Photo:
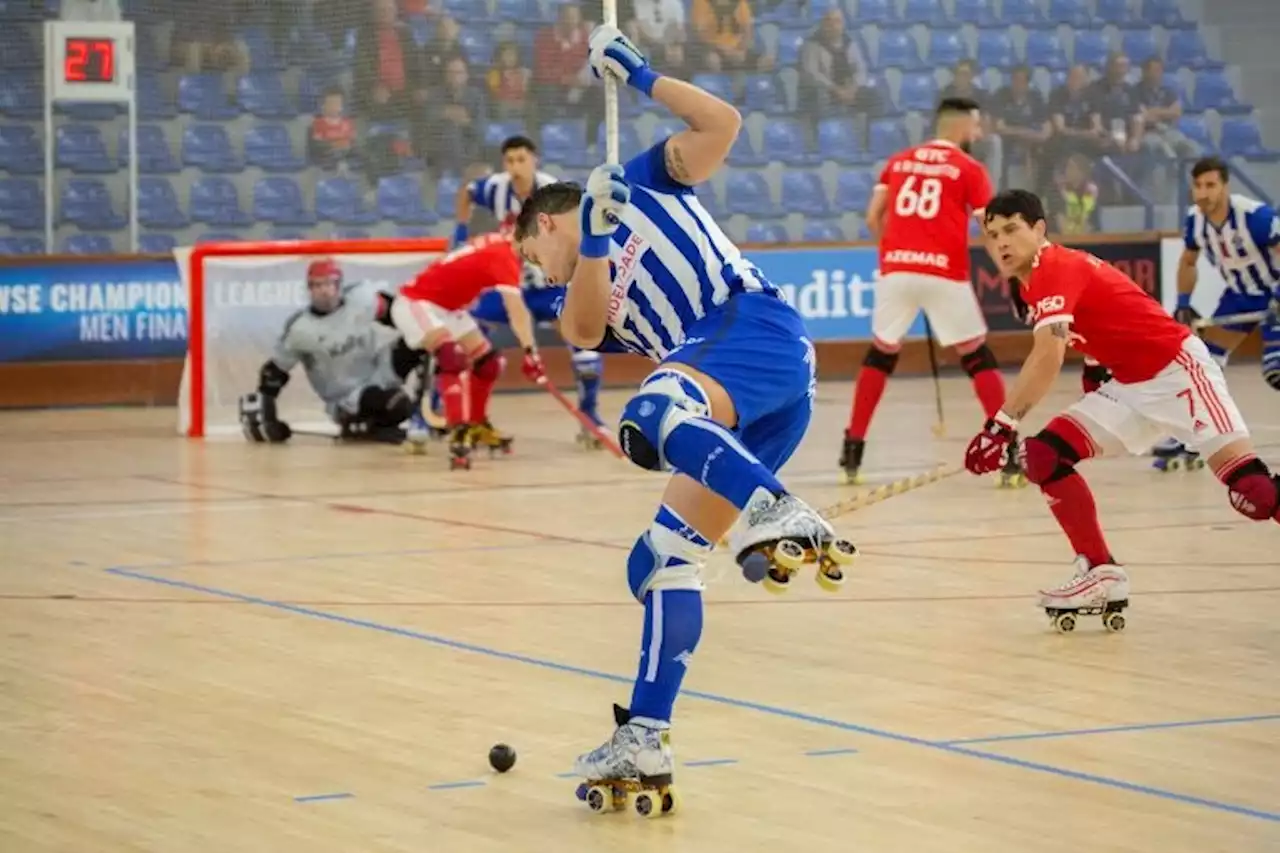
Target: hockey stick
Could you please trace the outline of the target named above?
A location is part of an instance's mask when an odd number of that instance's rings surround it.
[[[619,113],[617,79],[610,72],[603,75],[605,102],[606,157],[607,164],[619,164]],[[617,27],[617,9],[616,0],[602,0],[602,23],[607,26]]]
[[[598,425],[578,409],[546,376],[538,379],[537,384],[546,389],[559,404],[579,421],[583,428],[619,459],[626,459],[625,455],[615,440]]]
[[[1258,311],[1229,315],[1201,318],[1193,322],[1193,328],[1197,329],[1219,327],[1229,325],[1252,323],[1259,323],[1266,319],[1268,312],[1264,311]]]
[[[927,315],[924,319],[927,341],[929,359],[934,388],[937,419],[932,429],[934,436],[940,438],[945,437],[946,431],[938,360],[932,328]]]
[[[819,510],[819,514],[830,521],[838,517],[870,506],[888,499],[944,480],[962,472],[965,468],[943,464],[930,471],[917,475],[903,477],[893,481],[875,486],[850,498],[842,500]]]

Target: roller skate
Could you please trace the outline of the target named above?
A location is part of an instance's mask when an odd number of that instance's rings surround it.
[[[583,425],[575,439],[576,443],[584,450],[598,450],[603,448],[603,443],[595,432]],[[605,430],[605,424],[594,411],[580,410],[580,413],[593,423],[598,429]]]
[[[1009,446],[1004,466],[999,473],[997,483],[998,488],[1009,488],[1013,489],[1025,487],[1028,482],[1018,457],[1018,448],[1016,440]]]
[[[817,564],[816,582],[826,591],[835,592],[845,581],[844,566],[853,562],[857,555],[857,548],[846,539],[837,538],[831,525],[804,502],[790,494],[775,495],[759,488],[744,510],[746,526],[735,529],[730,536],[729,545],[746,579],[753,583],[763,582],[768,591],[781,593],[788,589],[792,577],[806,564]]]
[[[1091,567],[1085,557],[1079,555],[1074,562],[1075,571],[1072,578],[1061,586],[1047,590],[1042,590],[1039,604],[1050,618],[1052,626],[1060,633],[1070,633],[1075,629],[1078,616],[1085,615],[1100,615],[1107,632],[1122,632],[1126,623],[1122,611],[1127,608],[1130,589],[1128,575],[1121,566],[1110,564],[1101,564]]]
[[[479,423],[472,425],[470,436],[474,446],[488,449],[491,457],[500,452],[507,456],[512,453],[512,447],[513,437],[502,433],[493,426],[489,420],[487,419]]]
[[[578,786],[574,795],[595,813],[606,813],[626,809],[629,795],[635,794],[634,808],[639,816],[653,818],[670,814],[678,808],[679,800],[673,784],[674,759],[670,744],[669,724],[658,721],[631,717],[627,709],[614,705],[614,716],[618,727],[610,740],[591,752],[578,757],[573,772],[584,780]]]
[[[1152,467],[1162,472],[1167,472],[1181,470],[1198,470],[1205,467],[1205,462],[1198,452],[1189,450],[1186,445],[1176,439],[1170,438],[1161,442],[1153,447],[1151,453],[1154,458]]]
[[[471,470],[471,453],[473,445],[470,425],[460,424],[453,428],[451,435],[449,448],[450,456],[450,470]]]
[[[838,463],[841,469],[840,476],[840,482],[844,485],[854,485],[864,482],[860,472],[865,446],[865,440],[851,437],[846,433],[843,443],[842,451]]]

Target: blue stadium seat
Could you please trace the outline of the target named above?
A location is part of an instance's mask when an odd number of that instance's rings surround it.
[[[805,16],[799,0],[783,0],[774,7],[757,11],[755,15],[756,21],[762,23],[783,24],[800,20]]]
[[[985,69],[993,68],[1001,70],[1006,70],[1014,66],[1017,62],[1011,37],[1007,30],[983,30],[978,33],[976,58],[979,67]]]
[[[410,175],[399,175],[380,178],[377,189],[377,211],[381,218],[391,220],[399,226],[432,225],[438,221],[438,217],[424,206],[422,186],[418,178]]]
[[[1094,20],[1084,0],[1050,0],[1048,10],[1048,19],[1050,23],[1055,25],[1064,24],[1076,29],[1083,29],[1095,26]]]
[[[237,96],[241,109],[258,118],[277,119],[292,118],[297,115],[297,111],[286,96],[282,80],[279,74],[267,72],[258,72],[241,77],[237,84]]]
[[[541,129],[541,146],[543,160],[554,163],[563,163],[570,162],[579,156],[585,147],[585,123],[581,120],[555,120],[543,123]]]
[[[768,161],[778,160],[789,166],[805,166],[814,165],[818,162],[816,155],[809,151],[807,143],[807,134],[805,126],[798,121],[790,119],[778,119],[768,123],[764,128],[762,142],[762,154]]]
[[[73,234],[66,239],[63,246],[63,252],[72,255],[107,255],[114,254],[116,250],[111,238],[104,234]]]
[[[99,179],[72,179],[63,187],[60,198],[60,222],[76,225],[85,230],[115,230],[124,227],[127,221],[125,217],[114,210],[112,197],[106,185]]]
[[[846,15],[846,11],[841,0],[807,0],[808,12],[808,16],[811,21],[817,22],[831,10],[835,9]]]
[[[198,119],[206,121],[226,121],[238,117],[240,113],[239,107],[229,103],[225,90],[222,76],[218,74],[187,74],[180,78],[178,86],[177,104],[180,112],[195,115]]]
[[[805,223],[801,241],[817,243],[843,242],[846,238],[837,221],[825,219],[808,219]]]
[[[307,210],[301,189],[294,179],[286,177],[270,177],[259,180],[254,184],[252,192],[252,219],[277,225],[296,226],[308,226],[316,224],[316,217]]]
[[[838,174],[835,195],[835,207],[838,211],[845,212],[864,213],[868,207],[875,182],[875,178],[871,172],[864,170],[845,170]]]
[[[865,83],[866,87],[876,92],[882,104],[885,115],[897,115],[901,113],[885,74],[866,74]]]
[[[898,104],[901,109],[908,111],[930,112],[936,107],[939,93],[937,83],[932,71],[922,71],[918,72],[907,72],[902,75],[898,98]]]
[[[763,222],[755,223],[749,226],[745,235],[747,243],[776,244],[789,242],[789,236],[785,227],[781,222]]]
[[[517,23],[536,23],[541,20],[542,14],[535,0],[497,0],[495,10],[495,17],[502,21]]]
[[[878,68],[918,69],[922,64],[917,43],[909,31],[901,29],[884,29],[879,35],[876,63]]]
[[[1189,21],[1184,16],[1177,0],[1142,0],[1141,9],[1141,15],[1143,20],[1150,25],[1163,27],[1169,30],[1174,30],[1195,26],[1194,21]]]
[[[695,194],[697,199],[702,205],[711,217],[718,220],[726,215],[713,187],[708,183],[704,183],[695,188]]]
[[[92,125],[63,125],[55,131],[55,165],[60,168],[67,168],[78,174],[98,174],[115,172],[118,168],[108,155],[105,141],[97,127]]]
[[[1183,84],[1180,77],[1177,72],[1166,70],[1163,75],[1162,80],[1163,85],[1173,90],[1177,95],[1180,103],[1185,110],[1189,107],[1190,101],[1186,88]]]
[[[1066,70],[1070,65],[1063,44],[1056,30],[1028,30],[1025,48],[1025,64],[1034,67],[1042,67],[1051,71]]]
[[[55,105],[55,111],[73,121],[82,122],[91,122],[110,121],[122,113],[122,106],[115,104],[110,104],[74,101],[64,101]]]
[[[650,143],[652,145],[681,131],[688,126],[680,119],[668,118],[666,119],[661,119],[654,124],[653,133]]]
[[[419,226],[404,226],[396,228],[395,235],[397,238],[418,239],[435,237],[435,234],[431,228]]]
[[[366,209],[363,197],[363,189],[356,180],[344,177],[331,177],[319,181],[315,190],[315,203],[317,219],[342,225],[357,226],[374,224],[379,219],[376,212]]]
[[[909,143],[909,139],[906,128],[898,121],[891,119],[876,119],[871,122],[870,129],[870,154],[873,161],[880,161],[907,147]]]
[[[1096,7],[1096,17],[1101,23],[1119,25],[1123,25],[1135,22],[1136,18],[1131,0],[1097,0]]]
[[[288,65],[285,57],[277,55],[270,33],[263,27],[249,27],[239,31],[239,35],[249,53],[250,67],[253,73],[272,72],[278,72],[286,69]]]
[[[491,30],[481,27],[474,26],[465,28],[460,31],[458,44],[468,64],[478,67],[486,67],[492,63],[494,41]],[[469,1],[468,5],[474,8],[475,3]]]
[[[1026,27],[1044,26],[1048,21],[1036,0],[1003,0],[1002,5],[1001,17],[1006,24],[1017,24]]]
[[[1217,146],[1214,142],[1203,116],[1193,115],[1184,115],[1177,121],[1177,129],[1190,140],[1198,144],[1205,153],[1211,153],[1217,150]]]
[[[483,133],[483,146],[497,150],[504,140],[516,135],[530,135],[522,121],[490,121],[485,125]]]
[[[452,219],[455,214],[455,200],[460,184],[460,180],[457,176],[446,173],[439,178],[436,195],[437,203],[435,211],[440,218]],[[567,176],[562,173],[561,178],[567,180]]]
[[[727,173],[725,181],[725,211],[729,214],[743,214],[748,216],[765,217],[774,215],[774,206],[766,183],[762,175],[753,171],[732,171]]]
[[[955,0],[953,16],[956,24],[970,24],[977,27],[986,27],[1001,26],[1002,23],[995,13],[993,0]]]
[[[199,168],[207,172],[223,173],[238,172],[243,169],[243,165],[233,151],[225,127],[217,124],[194,124],[186,127],[181,138],[181,157],[184,165]]]
[[[205,176],[194,182],[190,190],[190,217],[192,221],[220,227],[245,227],[252,224],[252,218],[242,210],[238,192],[235,185],[229,179],[219,176]]]
[[[732,102],[736,100],[731,77],[725,74],[701,73],[694,75],[691,81],[693,84],[722,99]]]
[[[758,151],[752,141],[749,132],[740,132],[734,141],[727,158],[727,163],[734,168],[742,168],[762,166],[768,164],[768,159],[762,152]]]
[[[47,13],[51,16],[56,15],[58,11],[53,2],[32,3],[31,0],[0,0],[0,19],[6,23],[33,22],[43,20]]]
[[[138,214],[139,222],[143,227],[167,230],[174,230],[187,227],[189,223],[187,216],[182,211],[176,192],[168,179],[157,177],[143,177],[139,179],[138,196]]]
[[[758,111],[771,115],[779,115],[789,112],[784,91],[778,78],[771,74],[745,74],[744,81],[743,107],[745,112]]]
[[[620,158],[625,161],[642,152],[646,146],[642,145],[636,124],[632,121],[620,120],[618,128],[618,137]],[[606,143],[606,122],[600,122],[597,127],[596,144],[602,151]]]
[[[172,98],[165,92],[161,78],[157,75],[139,74],[136,79],[136,94],[139,116],[139,120],[150,121],[168,119],[176,117],[177,111]]]
[[[861,143],[861,138],[853,121],[846,118],[830,118],[819,121],[817,128],[817,142],[819,157],[824,160],[832,160],[844,166],[863,162],[867,159]]]
[[[963,59],[969,58],[969,51],[959,32],[950,30],[936,29],[931,32],[927,58],[929,65],[951,67]]]
[[[141,124],[137,126],[138,168],[139,172],[145,174],[173,174],[180,171],[181,167],[174,155],[163,129],[159,125]],[[130,155],[127,128],[122,128],[119,135],[118,148],[118,159],[120,167],[127,167]]]
[[[1201,70],[1196,76],[1193,100],[1191,110],[1197,112],[1212,109],[1222,114],[1241,114],[1249,112],[1251,108],[1238,100],[1224,70]]]
[[[139,235],[139,252],[146,254],[171,254],[176,247],[177,241],[172,235],[159,233]]]
[[[24,175],[32,175],[43,174],[45,170],[45,156],[43,148],[33,128],[25,124],[0,124],[0,169],[11,174]]]
[[[1106,36],[1101,30],[1085,30],[1076,32],[1074,41],[1073,58],[1074,62],[1096,68],[1104,67],[1110,48]]]
[[[280,124],[264,124],[250,127],[244,134],[245,158],[247,166],[255,166],[271,172],[294,172],[303,169],[306,163],[294,153],[292,140],[287,127]]]
[[[12,71],[0,73],[0,112],[10,119],[38,119],[43,117],[43,85],[39,77],[33,74]]]
[[[0,256],[40,255],[45,253],[45,246],[43,238],[37,237],[28,237],[9,236],[0,238]]]
[[[1127,55],[1134,66],[1138,65],[1153,57],[1159,56],[1160,54],[1154,31],[1149,28],[1127,29],[1121,32],[1121,51]]]
[[[45,199],[39,183],[34,178],[12,178],[0,180],[0,222],[16,230],[45,230]]]
[[[283,230],[273,229],[268,235],[269,241],[282,242],[301,241],[307,239],[307,235],[299,231]]]
[[[196,238],[195,243],[199,244],[237,242],[242,239],[241,235],[234,232],[226,232],[210,231],[202,234]]]
[[[922,24],[929,27],[945,27],[949,25],[950,21],[941,0],[906,0],[902,19],[912,24]]]
[[[780,27],[777,34],[777,43],[775,65],[780,68],[791,67],[799,64],[801,51],[808,34],[808,28],[795,29],[795,28]]]
[[[784,213],[797,213],[807,216],[829,216],[831,212],[821,177],[818,173],[809,171],[788,170],[783,172],[781,183],[781,205]]]
[[[370,239],[370,233],[364,229],[352,228],[343,228],[339,227],[334,229],[333,238],[339,240],[363,240]]]
[[[475,20],[482,20],[485,16],[487,3],[478,3],[473,0],[444,0],[443,7],[444,13],[460,21]]]
[[[1165,54],[1166,67],[1174,70],[1185,67],[1198,70],[1210,66],[1207,49],[1199,31],[1194,29],[1173,31],[1169,36]]]
[[[1280,158],[1280,152],[1267,148],[1263,143],[1260,131],[1256,124],[1249,118],[1230,118],[1223,120],[1220,132],[1220,147],[1223,156],[1227,158],[1239,157],[1247,159],[1273,161]]]
[[[879,24],[894,24],[899,22],[895,4],[889,0],[857,0],[857,13],[854,20],[858,25],[874,23]]]
[[[41,67],[42,57],[27,29],[21,26],[10,26],[0,30],[0,69],[27,69]]]

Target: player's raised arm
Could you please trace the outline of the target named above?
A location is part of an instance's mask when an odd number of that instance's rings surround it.
[[[665,166],[670,177],[681,184],[692,186],[707,180],[722,166],[738,135],[742,122],[741,115],[735,107],[699,87],[655,72],[638,48],[614,26],[599,26],[590,38],[590,63],[597,76],[609,73],[666,107],[687,124],[688,128],[670,137],[665,144]]]

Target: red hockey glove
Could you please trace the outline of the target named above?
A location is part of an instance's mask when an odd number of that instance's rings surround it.
[[[1002,411],[998,411],[995,416],[987,421],[982,430],[971,441],[966,449],[965,466],[968,471],[976,475],[988,474],[1003,469],[1010,446],[1016,439],[1017,422]]]
[[[526,350],[522,362],[521,369],[525,377],[530,381],[536,384],[545,378],[546,372],[542,361],[535,350],[531,348]]]

